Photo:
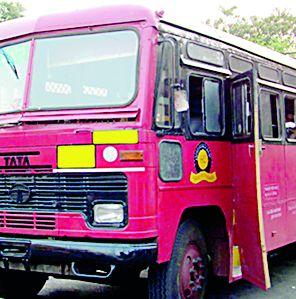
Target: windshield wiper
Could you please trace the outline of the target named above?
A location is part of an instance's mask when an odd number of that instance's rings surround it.
[[[19,79],[19,78],[18,74],[17,69],[13,60],[12,57],[10,57],[8,53],[2,48],[0,48],[0,52],[4,57],[7,63],[10,67],[11,69],[14,73],[17,79]]]
[[[15,122],[13,122],[0,124],[0,129],[3,128],[12,127],[17,126],[23,124],[19,121]]]

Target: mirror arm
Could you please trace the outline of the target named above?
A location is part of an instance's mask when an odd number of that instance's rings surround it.
[[[177,79],[175,83],[171,85],[172,88],[178,90],[184,90],[184,84],[183,80],[179,79],[179,80]]]

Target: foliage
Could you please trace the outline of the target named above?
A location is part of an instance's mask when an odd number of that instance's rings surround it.
[[[0,1],[0,22],[1,22],[17,18],[23,16],[24,8],[21,3],[16,2]]]
[[[231,34],[235,35],[267,47],[282,53],[288,53],[292,55],[296,54],[296,16],[293,15],[286,10],[275,9],[271,15],[265,17],[253,16],[247,18],[240,16],[236,13],[238,7],[234,6],[229,8],[220,7],[221,13],[221,17],[215,20],[207,20],[207,24]]]

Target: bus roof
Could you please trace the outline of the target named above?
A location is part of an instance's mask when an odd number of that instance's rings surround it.
[[[51,31],[78,28],[90,26],[94,26],[114,24],[119,24],[129,22],[146,21],[148,26],[157,26],[157,19],[152,11],[144,7],[133,5],[124,5],[120,6],[114,6],[98,7],[87,9],[41,16],[36,18],[21,18],[14,20],[4,22],[0,24],[0,42],[6,41],[18,37],[23,37],[35,33],[42,33]]]
[[[123,5],[119,6],[114,6],[98,7],[87,9],[42,16],[35,18],[22,18],[10,21],[4,22],[0,24],[0,42],[5,42],[18,37],[25,37],[31,34],[48,32],[50,31],[70,29],[83,27],[125,23],[129,22],[146,21],[147,25],[156,27],[159,21],[157,15],[147,8],[136,5]],[[256,44],[212,28],[208,26],[194,22],[194,20],[183,20],[175,24],[175,21],[165,20],[161,20],[160,23],[169,25],[178,28],[200,34],[215,39],[248,52],[278,63],[292,68],[296,69],[296,59],[292,58]]]
[[[224,32],[213,28],[209,26],[199,23],[192,22],[191,20],[183,20],[183,22],[177,23],[177,25],[175,21],[167,20],[161,20],[161,23],[165,24],[188,31],[189,31],[220,41],[250,53],[283,65],[296,69],[296,59],[293,58],[287,55],[282,54],[265,47],[261,46],[257,44]]]

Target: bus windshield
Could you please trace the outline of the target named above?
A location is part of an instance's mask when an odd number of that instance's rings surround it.
[[[21,110],[22,108],[25,85],[27,75],[27,71],[29,58],[30,46],[30,42],[26,42],[17,44],[0,48],[0,113],[7,113]]]
[[[136,94],[136,90],[139,40],[136,32],[132,30],[122,30],[120,31],[104,32],[37,39],[35,47],[31,89],[28,109],[33,110],[72,108],[82,108],[123,106],[129,104],[134,98]]]

